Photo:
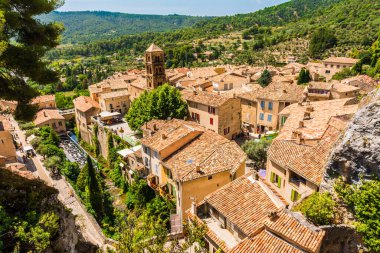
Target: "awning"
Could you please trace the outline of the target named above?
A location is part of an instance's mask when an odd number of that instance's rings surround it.
[[[24,152],[33,151],[34,150],[32,146],[26,146],[23,148]]]
[[[122,114],[118,112],[111,112],[103,111],[105,112],[101,112],[99,115],[101,119],[101,120],[105,120],[112,119],[114,117],[119,116]]]

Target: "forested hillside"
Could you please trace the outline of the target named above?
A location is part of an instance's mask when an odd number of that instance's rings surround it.
[[[338,44],[354,45],[361,44],[370,45],[376,37],[377,32],[380,22],[380,5],[379,0],[294,0],[289,2],[253,13],[233,16],[216,18],[206,21],[202,21],[189,28],[185,28],[170,32],[158,33],[146,33],[135,35],[124,36],[113,40],[106,40],[90,43],[85,46],[78,46],[65,50],[61,50],[50,56],[54,57],[61,56],[80,55],[84,56],[89,55],[97,55],[106,54],[112,52],[126,52],[131,49],[137,52],[141,52],[153,41],[167,48],[173,45],[177,47],[180,42],[188,42],[197,39],[205,40],[235,31],[243,31],[251,29],[254,27],[266,28],[266,32],[260,35],[258,39],[263,42],[263,46],[270,46],[293,38],[302,37],[306,37],[313,33],[317,28],[326,27],[335,31],[338,38]]]
[[[358,51],[368,50],[370,46],[377,39],[380,25],[380,0],[295,0],[253,13],[225,17],[221,17],[200,21],[191,27],[187,27],[167,32],[149,32],[123,36],[119,38],[61,47],[48,53],[47,58],[53,62],[52,67],[61,71],[63,83],[44,91],[50,93],[55,90],[62,91],[85,88],[89,85],[100,81],[115,72],[128,68],[141,67],[135,59],[141,57],[145,49],[153,42],[159,45],[165,50],[167,68],[178,67],[205,66],[211,64],[262,64],[278,65],[288,55],[295,56],[301,62],[306,63],[312,59],[328,57],[330,55],[359,57]],[[319,48],[318,44],[311,46],[312,38],[320,38],[322,35],[333,42],[327,47]],[[205,60],[205,51],[212,51],[212,58]],[[233,54],[233,59],[227,56]]]
[[[49,14],[41,16],[40,20],[44,22],[51,22],[56,21],[64,24],[65,30],[62,43],[70,43],[75,44],[103,39],[112,39],[129,34],[137,34],[145,32],[159,32],[168,31],[194,25],[197,21],[210,19],[210,17],[197,17],[177,15],[148,15],[132,14],[98,11],[83,11],[81,12],[53,12]]]

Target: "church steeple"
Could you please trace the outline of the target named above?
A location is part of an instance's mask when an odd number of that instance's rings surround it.
[[[150,89],[154,89],[163,84],[166,82],[165,65],[165,57],[164,52],[161,48],[154,44],[153,44],[146,50],[145,55],[145,59],[147,82],[147,88]]]

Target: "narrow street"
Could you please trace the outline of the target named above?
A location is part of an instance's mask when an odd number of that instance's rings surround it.
[[[56,188],[59,192],[58,199],[69,209],[71,209],[73,214],[77,217],[76,222],[80,229],[84,238],[89,241],[101,248],[105,248],[105,237],[102,232],[101,229],[93,217],[89,214],[76,196],[70,185],[63,178],[57,179],[59,180],[52,179],[49,173],[43,165],[42,160],[43,158],[39,155],[38,155],[32,159],[28,159],[27,165],[28,169],[37,177],[43,180],[50,186]],[[10,120],[14,129],[14,134],[17,134],[18,137],[17,142],[21,142],[24,147],[30,145],[26,140],[24,132],[20,129],[18,123],[11,116]]]

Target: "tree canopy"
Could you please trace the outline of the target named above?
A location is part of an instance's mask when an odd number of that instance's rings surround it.
[[[338,42],[336,37],[334,33],[328,29],[326,28],[320,28],[312,34],[309,47],[309,52],[312,58],[320,58],[325,51],[326,50],[331,48],[335,46]]]
[[[269,71],[267,70],[268,69],[264,70],[261,76],[258,80],[258,82],[262,87],[266,87],[267,86],[271,83],[272,79],[272,77]]]
[[[299,76],[297,82],[298,85],[309,83],[311,81],[310,74],[309,70],[308,70],[304,68],[302,68],[299,74]]]
[[[165,120],[169,118],[173,118],[184,119],[188,114],[187,103],[182,99],[179,91],[173,87],[166,84],[148,92],[144,92],[140,97],[133,101],[131,107],[126,115],[126,119],[133,130],[138,131],[142,125],[149,121],[153,119],[161,119]]]
[[[271,141],[262,139],[258,141],[254,140],[247,141],[243,144],[242,148],[247,155],[249,159],[253,160],[259,168],[264,168],[267,160],[267,151],[271,143]]]
[[[28,86],[25,80],[27,79],[42,84],[58,81],[56,73],[47,68],[47,63],[41,60],[45,53],[58,45],[58,38],[63,28],[60,25],[53,23],[42,24],[36,17],[41,14],[48,13],[56,9],[62,5],[63,0],[51,0],[47,1],[33,0],[24,1],[20,0],[0,1],[0,98],[8,100],[14,100],[19,101],[20,108],[29,102],[29,100],[37,95],[37,91]]]

